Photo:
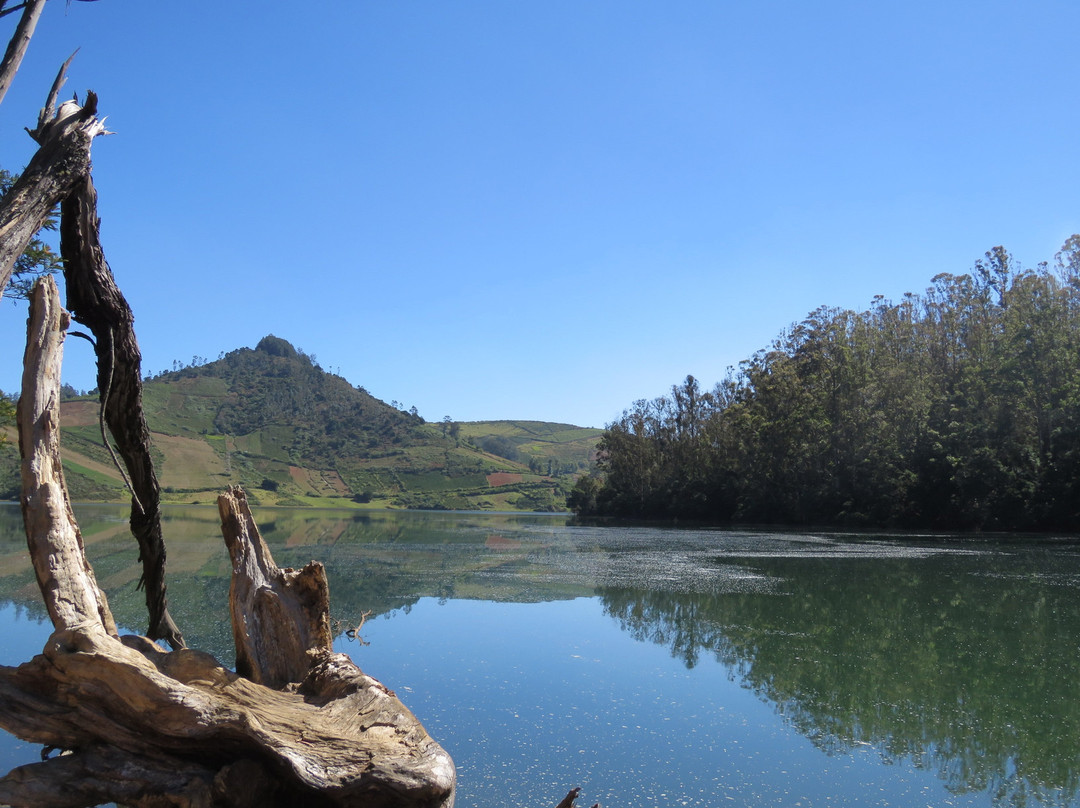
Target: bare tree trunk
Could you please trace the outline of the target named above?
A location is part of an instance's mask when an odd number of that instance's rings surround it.
[[[142,405],[141,355],[135,335],[133,315],[112,274],[100,244],[96,192],[88,172],[74,183],[74,188],[61,204],[61,248],[67,292],[67,303],[76,321],[86,326],[94,333],[98,367],[98,387],[104,418],[122,457],[132,493],[131,530],[138,542],[143,571],[140,586],[144,587],[149,617],[149,638],[166,640],[173,649],[183,647],[183,637],[168,611],[165,580],[166,550],[161,527],[160,490],[150,452],[150,435]]]
[[[6,51],[0,64],[0,101],[2,101],[11,85],[24,57],[40,16],[44,8],[46,0],[27,0],[23,8],[23,12],[12,36],[9,41]]]
[[[21,504],[31,557],[48,612],[55,628],[78,629],[88,620],[115,637],[116,627],[104,595],[97,586],[93,571],[85,557],[81,535],[73,514],[63,477],[60,452],[59,395],[64,333],[68,324],[68,315],[61,307],[55,281],[50,277],[36,285],[33,291],[21,395],[17,408],[22,480]]]

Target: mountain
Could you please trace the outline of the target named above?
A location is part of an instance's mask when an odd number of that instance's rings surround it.
[[[241,484],[263,505],[363,506],[495,510],[562,510],[573,480],[587,468],[601,430],[541,422],[427,423],[415,412],[400,411],[336,375],[328,373],[285,340],[270,335],[253,349],[238,349],[213,362],[163,373],[144,382],[144,404],[165,502],[212,502],[228,484]],[[74,499],[103,501],[126,500],[120,477],[101,441],[96,397],[83,396],[61,402],[65,470]],[[0,448],[0,497],[17,497],[17,455],[11,442]]]

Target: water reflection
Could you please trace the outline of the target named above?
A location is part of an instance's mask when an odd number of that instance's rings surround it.
[[[1001,805],[1076,805],[1080,800],[1080,680],[1076,675],[1080,633],[1080,553],[1075,546],[899,539],[568,526],[562,517],[482,514],[272,511],[256,515],[279,564],[299,566],[314,558],[327,564],[335,616],[347,622],[368,609],[382,615],[407,611],[422,598],[529,603],[595,597],[624,633],[665,648],[689,670],[719,663],[825,754],[837,757],[871,746],[883,760],[934,771],[954,794],[981,794]],[[190,642],[227,660],[231,659],[231,635],[227,623],[228,561],[213,508],[176,508],[166,512],[171,607]],[[120,623],[140,629],[145,619],[134,546],[119,508],[82,507],[78,514],[91,560]],[[18,508],[0,507],[0,602],[17,604],[37,617],[45,616],[25,552]]]
[[[848,752],[857,745],[873,745],[887,763],[900,758],[937,771],[953,792],[986,791],[1003,804],[1070,804],[1077,799],[1080,750],[1080,688],[1076,674],[1080,619],[1075,552],[1061,548],[1048,552],[1030,551],[943,555],[927,559],[769,558],[747,562],[747,568],[778,581],[776,594],[687,594],[614,587],[599,590],[607,612],[636,638],[666,646],[690,668],[704,655],[712,655],[826,753]]]

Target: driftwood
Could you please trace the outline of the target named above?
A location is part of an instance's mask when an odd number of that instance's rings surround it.
[[[60,306],[55,282],[50,276],[34,288],[28,331],[21,396],[17,407],[22,483],[21,502],[30,553],[38,583],[55,628],[76,629],[89,619],[115,637],[116,628],[104,596],[100,591],[84,553],[81,535],[72,512],[60,461],[59,387],[63,337],[68,324],[68,315]]]
[[[357,668],[346,655],[332,653],[324,636],[315,632],[307,649],[295,644],[291,655],[303,658],[303,676],[277,691],[228,670],[207,654],[185,648],[168,653],[145,637],[117,637],[104,597],[97,589],[66,500],[57,441],[62,316],[55,285],[48,279],[35,288],[19,419],[25,491],[23,505],[34,568],[54,572],[38,579],[56,629],[42,654],[16,668],[0,668],[0,719],[5,729],[26,740],[75,752],[15,770],[0,781],[0,800],[12,805],[81,806],[108,800],[139,806],[345,805],[390,808],[453,806],[455,777],[454,764],[392,692]],[[224,529],[237,560],[262,558],[261,569],[290,579],[290,570],[278,571],[255,527],[242,492],[233,490],[220,498]],[[283,615],[305,615],[315,625],[328,625],[328,589],[284,586],[276,593]],[[248,637],[273,622],[253,619],[234,603]],[[254,569],[252,564],[234,563],[234,575],[244,577]],[[255,650],[252,669],[265,669],[265,656]],[[270,648],[273,636],[252,642],[253,649]],[[264,619],[274,611],[251,601]],[[234,584],[233,593],[252,587],[250,582]]]
[[[329,610],[329,592],[326,574],[322,564],[313,561],[299,571],[277,567],[255,524],[242,489],[232,488],[218,499],[224,539],[232,561],[233,573],[230,586],[230,607],[236,651],[236,672],[253,681],[275,688],[303,679],[312,663],[308,650],[328,654],[332,649]]]

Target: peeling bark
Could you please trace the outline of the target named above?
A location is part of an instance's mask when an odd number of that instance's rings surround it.
[[[141,356],[134,330],[134,315],[116,284],[100,243],[96,192],[88,172],[83,175],[61,205],[61,244],[68,305],[76,321],[88,327],[94,335],[98,367],[98,385],[104,417],[124,464],[132,492],[131,529],[137,541],[143,570],[140,586],[144,588],[149,616],[148,637],[165,640],[173,648],[184,647],[183,636],[168,612],[165,580],[166,552],[161,523],[159,486],[150,453],[150,435],[142,405]]]

